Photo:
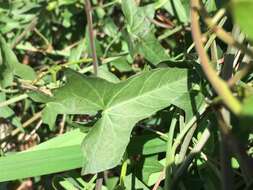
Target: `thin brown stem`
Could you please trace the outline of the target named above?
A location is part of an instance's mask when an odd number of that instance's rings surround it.
[[[22,124],[22,127],[23,129],[29,126],[30,124],[34,122],[40,118],[41,118],[42,112],[38,112],[36,113],[29,119]],[[21,131],[21,128],[16,128],[16,129],[12,131],[11,136],[15,136],[17,134]]]
[[[218,77],[216,73],[212,67],[209,63],[209,59],[206,53],[202,43],[201,38],[202,37],[198,19],[198,14],[197,10],[199,9],[200,5],[200,4],[199,0],[191,0],[191,12],[192,32],[192,36],[195,43],[195,47],[200,59],[201,64],[205,74],[211,84],[215,90],[222,99],[227,106],[232,111],[237,114],[240,113],[241,109],[241,105],[240,103],[232,94],[226,83],[221,79]]]
[[[98,69],[98,61],[96,51],[95,45],[95,41],[93,27],[92,14],[92,10],[91,5],[89,0],[85,0],[85,10],[87,19],[88,27],[89,37],[90,45],[92,53],[93,63],[93,70],[95,75],[97,75]],[[96,185],[95,190],[101,190],[102,188],[103,179],[102,174],[104,173],[98,173],[96,181]]]
[[[229,149],[226,143],[226,141],[225,137],[221,134],[220,141],[220,153],[221,165],[222,187],[223,190],[232,190],[233,188],[232,170],[230,161],[231,159]]]
[[[20,42],[21,41],[22,41],[25,36],[26,38],[26,36],[30,31],[34,30],[34,29],[36,26],[37,22],[37,18],[35,17],[31,22],[24,30],[14,41],[11,46],[12,49],[16,47]]]
[[[96,182],[95,190],[101,190],[102,189],[103,179],[103,172],[99,172],[101,173],[98,173],[97,177]]]
[[[85,9],[87,20],[89,36],[90,45],[92,53],[93,62],[93,66],[94,74],[97,75],[98,65],[98,61],[96,52],[95,41],[94,33],[93,28],[92,14],[92,10],[91,5],[89,0],[85,0]]]
[[[165,170],[163,170],[159,176],[159,177],[154,186],[152,189],[152,190],[156,190],[159,189],[159,186],[161,182],[165,177]]]

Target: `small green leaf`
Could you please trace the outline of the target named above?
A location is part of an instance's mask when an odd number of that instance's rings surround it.
[[[108,81],[114,83],[120,82],[119,78],[116,76],[109,70],[107,65],[101,65],[98,69],[98,75],[97,73],[98,77],[99,77]]]
[[[2,36],[0,36],[0,46],[2,59],[2,63],[0,63],[0,71],[1,69],[0,76],[0,84],[2,87],[6,87],[10,85],[12,83],[14,75],[15,75],[27,80],[31,80],[35,79],[36,75],[33,69],[30,67],[26,65],[20,64],[17,58]]]
[[[126,56],[122,57],[121,57],[111,62],[111,66],[112,65],[121,72],[128,72],[132,71],[132,68],[130,64],[128,63],[127,58]]]
[[[127,39],[130,52],[133,57],[136,54],[141,54],[146,59],[153,64],[156,65],[162,61],[170,59],[169,57],[165,52],[164,48],[161,45],[156,38],[152,29],[153,29],[151,21],[154,17],[155,9],[153,4],[148,5],[144,7],[137,7],[137,6],[134,0],[123,0],[122,3],[122,8],[124,15],[126,19],[128,32]]]
[[[233,157],[232,156],[231,161],[232,168],[237,169],[241,168],[240,167],[240,166],[237,160],[235,160],[237,159]]]
[[[13,125],[17,127],[21,127],[20,117],[19,119],[16,115],[15,117],[15,112],[9,107],[7,106],[3,106],[5,107],[1,107],[0,110],[0,118],[10,119],[10,120],[12,124]],[[4,93],[0,93],[0,102],[6,101],[5,100],[5,95]]]
[[[153,64],[156,65],[161,62],[169,59],[168,54],[167,56],[163,48],[154,35],[155,34],[150,33],[142,37],[141,37],[136,40],[137,42],[133,45],[135,46],[135,50],[140,54],[144,56],[145,60],[146,59]]]

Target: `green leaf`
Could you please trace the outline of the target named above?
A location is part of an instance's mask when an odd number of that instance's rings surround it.
[[[99,77],[113,83],[116,83],[120,81],[119,78],[118,79],[116,75],[115,75],[109,70],[107,65],[101,65],[98,69],[98,74],[97,72],[98,77]]]
[[[162,61],[170,59],[169,57],[165,52],[164,48],[161,45],[156,38],[154,34],[152,25],[150,21],[154,17],[155,9],[153,4],[148,5],[144,7],[137,7],[137,6],[134,0],[123,0],[122,3],[122,10],[126,19],[128,32],[127,39],[128,37],[128,45],[133,57],[137,53],[142,55],[146,59],[153,64],[156,65]]]
[[[115,190],[115,188],[117,185],[119,179],[117,178],[119,177],[110,177],[112,178],[108,178],[108,180],[106,182],[106,186],[108,190]]]
[[[253,117],[253,95],[252,95],[248,97],[243,101],[243,104],[242,115],[249,117]]]
[[[159,163],[157,155],[153,156],[150,156],[145,158],[142,166],[141,164],[137,162],[136,168],[140,170],[136,173],[137,177],[147,185],[152,185],[154,184],[149,184],[150,179],[151,175],[157,173],[161,172],[164,168],[164,166],[163,165]]]
[[[56,137],[40,144],[39,145],[34,147],[28,150],[31,151],[35,151],[47,149],[60,148],[68,146],[73,146],[80,145],[80,144],[85,136],[86,136],[86,133],[84,133],[78,129],[74,130],[67,132],[62,135]]]
[[[206,8],[208,12],[212,12],[217,10],[217,8],[215,0],[206,0],[204,3]]]
[[[124,82],[122,82],[114,86],[109,93],[104,93],[106,98],[105,103],[105,108],[102,114],[102,118],[98,121],[89,134],[84,140],[83,145],[83,149],[86,155],[90,155],[87,158],[87,164],[82,173],[94,173],[114,167],[119,164],[130,138],[130,134],[135,124],[139,121],[153,114],[157,111],[166,107],[173,103],[178,102],[183,94],[188,92],[187,85],[187,74],[186,70],[172,69],[160,69],[149,72],[145,72]]]
[[[84,140],[82,147],[85,155],[87,155],[87,163],[83,169],[83,173],[95,173],[112,168],[119,164],[128,143],[132,129],[137,122],[150,116],[160,110],[172,104],[178,104],[183,96],[189,92],[187,83],[188,73],[186,69],[168,68],[170,69],[160,69],[144,72],[128,79],[128,80],[115,84],[106,81],[98,78],[86,77],[69,69],[66,70],[67,80],[66,85],[54,91],[54,98],[46,104],[46,108],[43,112],[43,120],[48,124],[53,125],[57,114],[95,114],[97,111],[102,110],[101,117]]]
[[[0,110],[0,118],[10,119],[12,124],[13,125],[17,127],[21,127],[21,123],[19,118],[16,115],[15,117],[15,112],[9,107],[7,106],[3,106],[5,107],[1,107]],[[0,93],[0,102],[6,101],[5,100],[5,95],[4,93]]]
[[[44,95],[40,94],[36,95],[35,93],[29,95],[34,100],[40,102],[46,102],[46,108],[44,109],[42,114],[43,120],[46,123],[52,128],[54,125],[57,114],[96,114],[100,110],[104,109],[104,102],[103,97],[104,91],[113,84],[99,78],[86,77],[73,71],[74,70],[66,69],[66,75],[68,80],[65,86],[62,87],[53,91],[54,97],[48,97]]]
[[[1,118],[6,118],[12,116],[14,113],[12,109],[7,106],[3,106],[5,107],[1,107],[0,112],[0,118],[3,117]],[[4,93],[0,93],[0,102],[4,102],[6,98]]]
[[[0,166],[1,170],[0,177],[0,182],[24,178],[49,174],[63,171],[78,168],[82,166],[84,160],[83,155],[80,150],[80,144],[85,134],[78,130],[74,130],[63,135],[52,139],[28,151],[22,152],[15,154],[11,154],[4,157],[0,157]]]
[[[122,1],[122,10],[126,19],[128,29],[129,33],[136,36],[140,36],[149,31],[151,26],[151,23],[149,19],[152,19],[154,15],[155,9],[154,11],[154,7],[152,4],[141,8],[137,6],[135,1],[133,0],[124,0],[126,1]]]
[[[253,40],[253,23],[251,18],[253,18],[253,11],[252,13],[253,7],[253,1],[251,0],[232,0],[231,2],[231,6],[232,8],[235,21],[240,27],[247,35],[249,38]]]
[[[237,158],[232,157],[231,160],[231,164],[232,168],[237,169],[241,168],[240,167],[240,166],[237,160],[235,159]]]
[[[0,63],[0,71],[1,69],[0,76],[0,84],[2,87],[6,87],[10,85],[12,83],[14,75],[15,75],[27,80],[31,80],[35,79],[36,75],[33,69],[30,67],[26,65],[20,64],[17,58],[2,36],[0,36],[0,46],[2,59],[2,63]]]
[[[128,72],[132,71],[132,67],[131,66],[128,62],[127,60],[127,56],[123,56],[125,57],[121,57],[111,62],[111,66],[112,65],[116,68],[121,72]]]
[[[133,174],[129,174],[129,175],[125,177],[124,186],[125,184],[125,190],[132,190],[132,187],[136,188],[134,189],[149,190],[149,188],[144,184],[135,176]]]
[[[156,65],[161,62],[169,59],[168,54],[167,56],[163,48],[154,35],[155,34],[150,33],[146,35],[137,39],[135,44],[133,45],[138,53],[144,56],[145,60],[146,59],[153,64]]]
[[[77,168],[81,167],[83,159],[80,150],[80,146],[76,145],[77,146],[71,146],[52,149],[48,149],[44,150],[21,153],[0,158],[0,168],[1,166],[0,182],[5,181],[24,178],[48,174]]]
[[[144,155],[148,155],[163,152],[165,152],[167,147],[167,142],[164,140],[158,137],[156,136],[158,135],[143,135],[141,136],[136,136],[132,138],[128,146],[128,155],[136,155],[141,153]]]
[[[70,55],[68,61],[71,62],[80,60],[81,57],[83,52],[85,49],[86,48],[85,43],[85,39],[83,39],[79,41],[77,46],[75,48],[71,49]],[[72,66],[71,68],[76,67],[76,64]]]
[[[176,17],[177,17],[180,22],[185,23],[189,22],[189,14],[188,16],[185,8],[182,2],[182,0],[169,0],[164,6],[165,9],[172,15]]]

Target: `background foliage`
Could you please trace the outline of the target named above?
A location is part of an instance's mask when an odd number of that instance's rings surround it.
[[[94,39],[99,65],[97,75],[93,69],[93,56],[85,10],[86,2],[78,0],[9,0],[0,2],[0,167],[0,189],[95,189],[150,189],[197,189],[201,190],[226,189],[252,189],[252,126],[253,104],[252,71],[251,67],[253,56],[251,45],[253,37],[253,0],[233,0],[227,1],[199,0],[91,0],[92,10]],[[201,28],[199,42],[193,37],[198,32],[193,21],[198,21]],[[205,67],[203,59],[207,54],[210,58],[208,64],[210,68]],[[199,22],[194,16],[194,11],[198,12]],[[200,51],[202,43],[204,52]],[[103,184],[99,186],[102,177]]]

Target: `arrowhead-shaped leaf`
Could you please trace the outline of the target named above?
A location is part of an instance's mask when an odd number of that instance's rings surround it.
[[[102,79],[96,78],[86,77],[69,69],[66,71],[67,81],[66,85],[58,89],[54,93],[54,97],[49,100],[43,113],[44,121],[52,126],[58,113],[59,114],[94,114],[98,111],[102,111],[102,116],[88,134],[83,141],[82,148],[87,159],[86,165],[83,169],[83,173],[96,173],[114,167],[119,164],[130,138],[131,131],[137,122],[172,104],[179,105],[190,91],[188,88],[188,71],[185,69],[168,68],[166,69],[158,69],[141,73],[122,82],[116,84],[108,82]]]

